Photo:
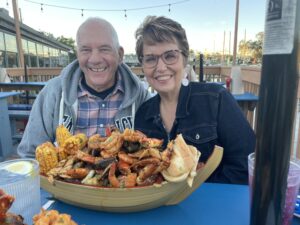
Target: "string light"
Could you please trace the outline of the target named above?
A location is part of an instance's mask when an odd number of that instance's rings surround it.
[[[83,10],[88,11],[121,11],[125,13],[125,18],[127,18],[127,12],[130,11],[135,11],[148,9],[165,7],[168,6],[168,10],[170,13],[171,9],[171,5],[181,4],[187,2],[191,0],[184,0],[171,3],[167,4],[155,5],[151,6],[141,7],[126,9],[100,9],[88,8],[86,9],[82,8],[78,8],[63,6],[48,4],[37,2],[30,0],[23,0],[34,4],[40,4],[41,6],[41,11],[43,11],[43,6],[55,7],[58,8],[72,10],[81,10],[81,15],[83,18]],[[8,5],[8,2],[7,3]]]

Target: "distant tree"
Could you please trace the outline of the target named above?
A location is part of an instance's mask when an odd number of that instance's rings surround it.
[[[43,31],[39,32],[46,36],[50,38],[55,39],[54,35],[51,33]]]
[[[263,32],[259,32],[256,36],[256,40],[252,42],[251,41],[250,48],[252,52],[252,56],[254,61],[253,63],[256,63],[261,62],[262,58],[263,44],[264,33]]]
[[[76,57],[75,51],[76,53],[75,44],[75,40],[72,38],[68,38],[63,36],[59,36],[61,37],[56,38],[56,40],[72,48],[72,52],[69,52],[70,61],[72,61],[77,58]]]
[[[73,48],[74,50],[75,48],[75,40],[72,38],[68,38],[63,36],[59,36],[61,37],[56,38],[56,40],[62,43],[64,43],[64,44],[69,46]]]
[[[250,51],[250,44],[251,46],[250,42],[252,41],[249,41],[241,40],[239,44],[238,52],[240,56],[240,58],[243,58],[245,62],[246,61],[247,61],[246,59],[251,57],[250,54],[251,54]]]
[[[256,40],[253,41],[253,40],[246,41],[246,42],[243,40],[239,42],[239,56],[243,58],[244,62],[255,64],[261,62],[262,58],[262,50],[264,33],[262,32],[258,32],[260,33],[256,34]]]

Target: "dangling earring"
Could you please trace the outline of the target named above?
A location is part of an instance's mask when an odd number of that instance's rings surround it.
[[[183,77],[181,82],[183,86],[188,86],[189,82],[190,81],[186,78],[187,76],[187,75],[186,73]]]
[[[181,81],[183,86],[188,86],[189,82],[187,78],[183,78],[182,81]]]

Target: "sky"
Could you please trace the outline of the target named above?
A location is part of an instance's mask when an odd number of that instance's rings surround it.
[[[62,36],[75,39],[77,29],[81,23],[89,17],[98,16],[108,20],[115,28],[119,36],[120,44],[125,48],[125,54],[135,53],[135,41],[134,32],[147,15],[165,16],[177,21],[185,28],[187,36],[191,49],[198,52],[222,52],[224,46],[225,52],[233,52],[234,27],[235,21],[236,0],[83,0],[17,0],[18,7],[20,8],[20,14],[23,23],[39,31],[51,33],[56,37]],[[255,35],[260,32],[264,31],[266,0],[239,0],[238,40],[255,40]],[[0,8],[4,8],[8,10],[11,17],[13,17],[12,0],[0,0]],[[48,6],[53,5],[58,7]]]

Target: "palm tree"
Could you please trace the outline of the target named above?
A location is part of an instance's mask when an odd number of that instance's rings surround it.
[[[243,60],[248,62],[249,64],[251,60],[251,63],[256,64],[261,62],[262,58],[262,50],[264,33],[262,32],[258,32],[260,33],[256,34],[256,40],[253,41],[251,40],[245,42],[244,40],[240,41],[239,46],[239,53]]]

